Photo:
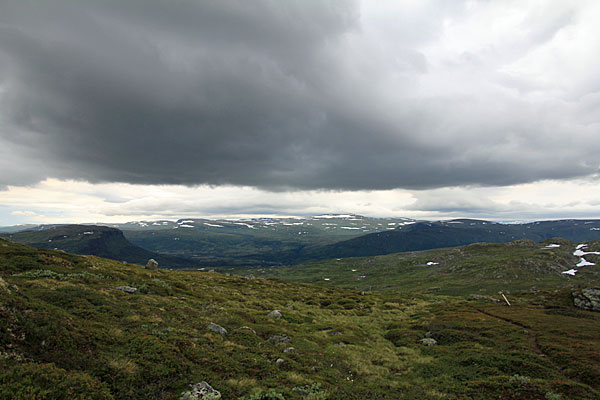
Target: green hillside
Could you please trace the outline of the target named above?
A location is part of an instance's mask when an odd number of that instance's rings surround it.
[[[422,294],[421,288],[362,293],[355,289],[192,271],[153,271],[100,258],[32,248],[0,239],[0,399],[179,399],[190,384],[206,381],[225,399],[597,399],[600,395],[599,314],[573,308],[570,286],[598,284],[595,277],[582,274],[569,284],[561,284],[536,291],[511,291],[512,308],[485,298],[469,301],[462,297]],[[213,330],[207,328],[215,323],[228,331],[225,335]],[[272,310],[282,310],[280,319],[268,316]],[[137,289],[136,293],[125,293],[123,286]],[[437,341],[431,347],[422,343]],[[480,270],[473,264],[473,274]]]
[[[325,284],[352,288],[358,290],[392,290],[398,293],[431,293],[462,296],[477,295],[496,295],[500,292],[531,291],[572,287],[579,285],[600,285],[600,267],[593,266],[583,267],[573,276],[562,273],[576,267],[581,257],[573,255],[578,243],[556,238],[540,243],[524,240],[498,244],[492,243],[479,243],[453,248],[391,254],[381,256],[335,259],[312,262],[295,266],[251,269],[224,268],[220,271],[244,274],[252,273],[258,276],[298,282]],[[600,251],[600,242],[586,242],[590,252]],[[600,263],[600,255],[591,254],[585,256],[587,261]]]

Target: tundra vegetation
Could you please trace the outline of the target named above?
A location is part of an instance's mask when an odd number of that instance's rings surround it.
[[[573,277],[561,273],[578,261],[571,253],[576,244],[561,240],[559,248],[546,248],[538,243],[520,242],[497,245],[473,245],[461,248],[356,259],[329,260],[291,268],[251,269],[255,277],[216,272],[151,270],[138,265],[51,250],[39,250],[0,239],[0,399],[180,399],[195,384],[206,382],[225,399],[600,399],[599,313],[575,308],[571,292],[600,284],[594,265],[583,268]],[[503,302],[500,290],[512,301],[510,307]],[[597,249],[598,243],[589,243],[589,250]],[[117,289],[129,286],[137,291]],[[214,325],[224,329],[207,329]]]

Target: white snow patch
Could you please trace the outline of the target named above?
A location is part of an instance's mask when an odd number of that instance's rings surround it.
[[[355,269],[350,270],[353,272],[357,272],[357,270]]]
[[[576,249],[578,250],[588,246],[587,244],[581,244],[577,245]]]
[[[463,222],[459,221],[449,221],[446,223],[457,224],[463,224]]]
[[[88,232],[83,232],[84,235],[91,235],[95,233],[92,231],[86,231]]]
[[[204,223],[204,225],[211,227],[216,227],[221,228],[224,226],[216,224]]]
[[[577,267],[588,266],[596,265],[597,264],[589,262],[583,258],[580,258],[580,262],[576,265]]]
[[[340,229],[354,230],[358,230],[362,228],[354,227],[340,227]]]
[[[246,223],[236,222],[233,224],[245,226],[251,229],[255,229],[257,228],[252,225]]]
[[[330,278],[324,278],[325,281],[330,281]]]
[[[578,271],[579,270],[571,269],[567,271],[563,271],[562,274],[565,274],[575,276],[575,275]]]
[[[560,244],[548,244],[548,245],[544,247],[546,248],[559,248],[560,246]]]
[[[600,230],[600,228],[594,227],[590,228],[591,231],[595,231]]]
[[[429,262],[428,261],[426,265],[430,266],[435,265],[439,265],[439,263],[437,262],[430,262],[432,261]]]
[[[573,255],[576,256],[581,257],[589,254],[600,255],[600,252],[594,252],[596,251],[590,252],[585,252],[580,249],[577,250],[573,252]]]
[[[196,221],[192,220],[184,220],[177,223],[180,224],[186,224],[193,223]]]
[[[186,224],[183,224],[179,225],[180,227],[187,228],[195,228],[193,227],[195,226]]]

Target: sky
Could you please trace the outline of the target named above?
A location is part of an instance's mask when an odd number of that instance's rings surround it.
[[[0,0],[0,226],[22,223],[105,222],[192,217],[296,216],[336,213],[439,219],[467,217],[504,221],[569,218],[600,218],[600,1],[467,0],[285,0],[77,0]]]

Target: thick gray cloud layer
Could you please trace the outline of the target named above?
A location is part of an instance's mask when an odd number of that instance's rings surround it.
[[[297,188],[355,189],[426,188],[473,184],[500,185],[589,175],[598,172],[600,105],[599,57],[588,54],[597,50],[599,31],[588,32],[585,17],[598,10],[592,2],[581,2],[573,9],[558,1],[554,12],[509,2],[424,2],[421,6],[399,2],[309,1],[78,0],[51,0],[45,1],[1,0],[0,5],[0,185],[30,184],[49,177],[151,184],[234,184],[274,189]],[[478,26],[473,20],[490,21],[489,12],[498,14],[497,26]],[[515,15],[514,6],[519,20],[506,25],[502,18]]]

